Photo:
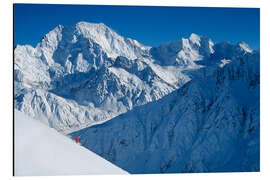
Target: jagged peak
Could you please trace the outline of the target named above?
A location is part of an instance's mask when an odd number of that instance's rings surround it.
[[[238,42],[239,43],[234,44],[229,41],[222,41],[222,42],[215,44],[215,49],[219,49],[223,50],[228,49],[226,50],[231,49],[231,51],[239,52],[252,53],[253,51],[246,42],[242,41]]]
[[[60,24],[58,25],[46,34],[44,37],[47,37],[51,35],[52,34],[62,32],[62,31],[64,28],[64,26]]]
[[[214,42],[209,38],[205,36],[200,35],[193,33],[192,32],[189,38],[190,41],[194,44],[201,44],[201,41],[204,41],[210,44],[210,45],[214,45]]]
[[[189,36],[189,40],[195,44],[195,43],[199,43],[201,39],[202,38],[198,35],[194,33],[191,33],[190,38]]]
[[[66,42],[62,44],[70,43],[71,44],[76,43],[80,39],[86,39],[99,45],[102,49],[102,51],[106,53],[109,58],[115,58],[120,55],[129,58],[133,59],[138,58],[143,51],[149,51],[150,47],[145,46],[137,41],[132,39],[130,39],[123,37],[107,26],[103,23],[92,23],[81,21],[73,25],[69,26],[58,25],[43,37],[40,43],[38,43],[36,47],[41,49],[47,53],[46,57],[51,57],[54,52],[57,48],[63,39]]]
[[[85,36],[87,37],[90,36],[97,36],[101,35],[110,34],[112,36],[119,38],[124,38],[122,37],[109,27],[107,26],[103,23],[91,23],[82,21],[75,24],[75,28]]]
[[[41,41],[38,43],[36,47],[44,46],[53,47],[52,49],[55,49],[56,47],[57,42],[61,40],[62,38],[62,32],[64,28],[64,26],[60,24],[60,25],[57,26],[46,34],[46,35],[42,37]]]
[[[96,29],[100,29],[101,31],[101,29],[105,30],[105,29],[113,31],[112,29],[107,26],[103,23],[93,23],[82,21],[81,21],[77,23],[76,22],[75,27],[80,28]]]
[[[252,53],[253,50],[252,50],[246,42],[242,41],[241,41],[237,43],[237,47],[238,46],[243,50],[248,53]]]

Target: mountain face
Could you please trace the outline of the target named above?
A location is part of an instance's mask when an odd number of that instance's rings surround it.
[[[111,119],[136,107],[158,100],[181,87],[192,78],[193,71],[204,66],[213,67],[221,61],[225,63],[252,51],[244,42],[233,45],[227,42],[215,44],[208,38],[193,34],[188,38],[182,38],[176,41],[163,44],[158,47],[149,47],[129,38],[124,38],[103,24],[80,22],[75,25],[68,27],[58,26],[43,37],[36,47],[18,45],[14,51],[15,108],[35,119],[39,119],[51,127],[62,133],[66,134],[92,125],[101,123]]]
[[[189,38],[163,45],[156,48],[147,47],[134,40],[122,37],[108,27],[103,24],[96,24],[81,22],[73,26],[65,27],[60,25],[44,36],[40,43],[35,47],[18,45],[14,51],[14,56],[15,104],[15,108],[25,113],[31,117],[40,120],[59,131],[65,134],[99,123],[106,121],[138,106],[157,100],[174,91],[190,80],[190,76],[183,72],[199,68],[201,67],[193,62],[209,56],[213,51],[213,44],[211,40],[192,34]]]
[[[193,79],[177,90],[157,101],[151,102],[145,105],[136,107],[124,114],[118,116],[105,123],[86,128],[70,134],[72,138],[80,137],[83,146],[93,151],[120,167],[131,173],[158,173],[201,172],[224,172],[259,171],[260,153],[259,136],[259,98],[260,80],[259,67],[259,52],[246,53],[242,56],[234,58],[231,62],[216,64],[211,71],[206,72],[208,67],[202,68],[193,73]]]

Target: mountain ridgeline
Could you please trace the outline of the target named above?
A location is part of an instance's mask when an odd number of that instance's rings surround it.
[[[131,173],[155,173],[259,171],[259,150],[260,66],[260,51],[253,50],[244,42],[233,44],[228,42],[214,43],[211,39],[193,34],[187,38],[183,38],[154,47],[145,46],[137,41],[129,38],[124,38],[102,23],[98,24],[80,22],[75,25],[68,27],[58,26],[47,34],[43,38],[35,47],[17,45],[14,50],[14,76],[15,90],[14,98],[15,108],[33,118],[41,121],[59,132],[74,138],[79,137],[82,145],[122,168]]]
[[[90,127],[70,134],[71,138],[80,137],[82,145],[100,155],[106,159],[131,173],[177,173],[181,172],[185,173],[190,172],[228,172],[259,171],[259,75],[259,60],[257,54],[252,55],[247,55],[242,58],[238,59],[222,68],[218,68],[210,74],[206,74],[202,68],[200,75],[193,79],[177,90],[157,101],[149,103],[145,105],[137,107],[126,113],[118,116],[103,124]]]

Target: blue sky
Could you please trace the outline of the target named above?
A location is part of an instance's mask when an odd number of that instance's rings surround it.
[[[28,44],[35,46],[43,36],[59,24],[66,26],[74,24],[80,21],[95,22],[97,23],[102,22],[123,36],[133,38],[146,45],[155,46],[165,42],[176,40],[182,37],[189,37],[190,33],[194,33],[211,38],[215,42],[227,40],[233,43],[241,41],[245,41],[254,49],[259,49],[260,25],[260,10],[257,8],[205,8],[183,7],[164,7],[142,6],[105,6],[83,5],[70,5],[28,4],[14,4],[14,40],[15,44]]]

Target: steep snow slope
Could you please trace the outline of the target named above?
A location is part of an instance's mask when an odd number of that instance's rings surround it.
[[[224,64],[220,66],[221,61],[215,61],[215,65],[211,66],[211,71],[208,67],[200,69],[193,73],[193,78],[182,87],[159,100],[142,106],[137,107],[105,123],[80,130],[71,134],[73,138],[79,136],[83,146],[97,153],[106,159],[131,173],[166,173],[189,172],[227,172],[250,171],[259,171],[260,167],[259,114],[259,88],[260,90],[259,56],[258,52],[244,54],[233,58],[230,63]],[[223,55],[220,51],[219,56]]]
[[[127,174],[127,173],[109,162],[90,151],[80,146],[71,140],[58,133],[54,130],[45,126],[39,122],[28,117],[21,112],[15,110],[15,165],[15,176],[52,175],[76,175],[99,174]]]

